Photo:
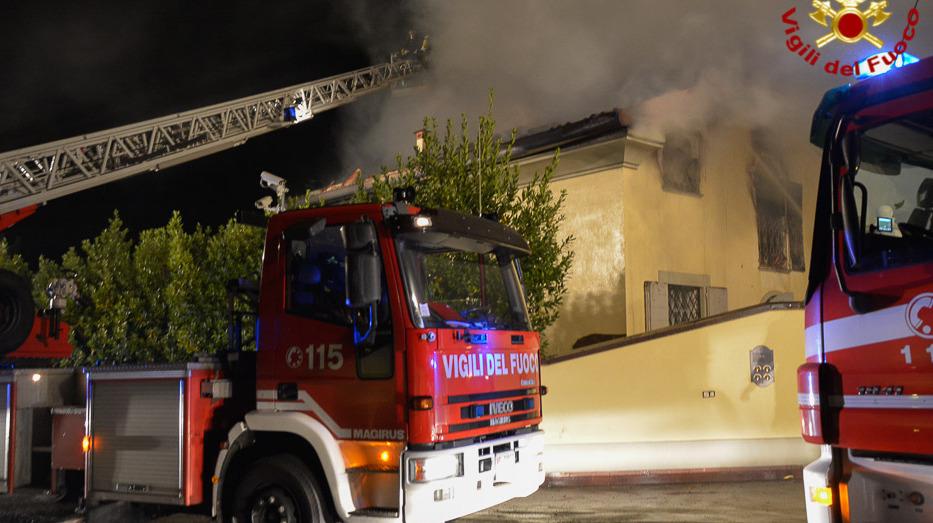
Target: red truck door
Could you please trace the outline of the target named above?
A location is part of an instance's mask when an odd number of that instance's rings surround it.
[[[351,320],[353,312],[347,305],[345,290],[346,251],[341,234],[342,223],[329,217],[326,224],[315,217],[297,221],[285,229],[277,253],[278,274],[282,277],[276,284],[282,291],[271,320],[262,320],[263,337],[268,336],[260,349],[264,372],[259,375],[258,408],[305,412],[325,425],[337,439],[382,440],[404,440],[406,435],[404,372],[403,355],[395,346],[402,337],[393,327],[401,322],[394,318],[389,298],[393,289],[388,286],[389,280],[383,276],[383,298],[377,306],[374,341],[369,344],[355,343]],[[383,245],[381,250],[391,249],[391,245]]]

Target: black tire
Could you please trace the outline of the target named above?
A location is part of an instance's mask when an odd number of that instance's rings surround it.
[[[232,514],[234,523],[263,523],[267,521],[286,521],[290,523],[331,523],[336,520],[331,513],[328,501],[319,482],[304,463],[295,456],[287,454],[280,454],[257,461],[248,468],[236,488],[232,503],[233,509]]]
[[[7,270],[0,270],[0,355],[10,352],[21,346],[28,336],[35,320],[35,307],[31,294],[30,284],[27,280],[16,274]]]

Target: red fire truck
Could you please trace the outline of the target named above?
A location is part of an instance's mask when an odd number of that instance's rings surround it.
[[[84,408],[84,493],[91,504],[115,500],[205,508],[222,521],[445,521],[536,491],[543,481],[539,337],[529,325],[519,259],[530,250],[518,233],[492,220],[412,205],[413,191],[406,190],[392,204],[343,206],[281,213],[268,220],[260,284],[238,281],[230,287],[230,350],[184,364],[86,369],[80,372],[82,386],[72,387],[69,372],[23,367],[0,374],[0,489],[13,491],[15,471],[35,447],[15,427],[32,426],[49,407],[68,406],[67,417]],[[154,171],[241,144],[249,138],[300,122],[405,80],[423,67],[424,47],[383,64],[304,84],[114,129],[0,154],[0,231],[31,214],[44,201],[146,171]],[[51,317],[35,319],[28,285],[14,274],[0,270],[0,356],[30,360],[68,356],[67,326],[58,322],[63,294],[75,294],[65,283],[52,293]],[[275,189],[281,206],[285,191],[282,180],[264,172],[262,186]],[[68,454],[69,436],[57,447],[59,430],[52,438],[52,467],[58,447]],[[258,350],[240,350],[248,337]]]
[[[87,371],[86,495],[89,502],[117,500],[193,506],[207,503],[222,521],[447,521],[535,491],[543,481],[539,336],[530,329],[518,259],[529,251],[526,243],[515,231],[488,219],[414,206],[402,190],[396,203],[341,206],[281,213],[268,222],[260,286],[238,283],[235,289],[257,298],[257,351],[231,351],[180,366],[94,368]],[[231,339],[238,346],[241,328],[232,330]]]
[[[806,363],[798,369],[798,386],[803,438],[821,446],[821,456],[804,470],[807,513],[809,522],[933,522],[933,58],[827,92],[815,115],[811,141],[823,148],[806,313]]]

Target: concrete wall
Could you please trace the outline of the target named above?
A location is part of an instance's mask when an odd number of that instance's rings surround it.
[[[635,343],[626,342],[619,347],[542,366],[542,383],[550,390],[543,400],[547,471],[551,473],[598,472],[802,465],[812,460],[819,449],[802,441],[797,410],[796,369],[804,360],[803,311],[799,309],[769,310],[660,337],[647,334],[648,339]],[[774,351],[775,382],[762,389],[749,381],[749,353],[756,345],[766,345]],[[703,391],[715,391],[715,398],[703,399]]]

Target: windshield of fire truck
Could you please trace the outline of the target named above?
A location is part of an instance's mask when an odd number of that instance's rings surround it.
[[[869,270],[933,260],[933,111],[925,111],[879,125],[862,131],[860,148],[861,164],[855,178],[854,195],[863,237],[862,254],[857,268]]]
[[[519,267],[514,256],[507,251],[479,242],[463,242],[463,250],[420,241],[417,234],[407,235],[398,236],[398,251],[413,323],[420,328],[473,328],[497,330],[530,330],[523,289],[519,276]]]

